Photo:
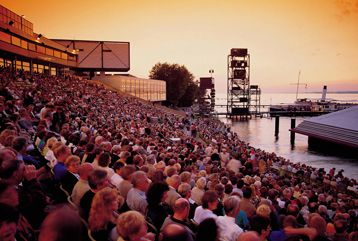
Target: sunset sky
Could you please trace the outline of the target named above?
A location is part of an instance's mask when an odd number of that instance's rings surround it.
[[[329,91],[358,90],[358,0],[208,0],[63,0],[59,1],[37,0],[1,0],[1,4],[34,23],[34,31],[50,38],[58,38],[84,40],[100,40],[129,41],[131,48],[131,69],[129,73],[139,77],[147,77],[152,66],[158,62],[178,63],[186,66],[196,78],[209,76],[208,70],[213,68],[217,92],[226,92],[227,72],[227,56],[231,48],[248,48],[251,58],[251,83],[260,85],[263,91],[286,91],[293,92],[297,89],[291,83],[297,82],[298,73],[301,69],[301,83],[308,83],[308,91],[320,91],[323,85],[328,85]]]

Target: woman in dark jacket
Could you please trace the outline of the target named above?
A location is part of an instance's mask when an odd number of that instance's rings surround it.
[[[169,185],[163,182],[158,182],[156,183],[152,183],[147,192],[147,201],[148,203],[147,216],[150,220],[149,221],[156,227],[157,231],[160,231],[160,229],[164,221],[167,216],[172,214],[173,213],[171,208],[168,204],[163,201],[167,198],[167,193],[169,190]]]

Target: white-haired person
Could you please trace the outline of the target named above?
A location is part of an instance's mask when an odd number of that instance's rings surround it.
[[[201,200],[205,192],[205,189],[207,182],[205,177],[200,177],[196,182],[196,186],[192,189],[191,193],[191,197],[195,202],[196,204],[200,205],[202,204]]]

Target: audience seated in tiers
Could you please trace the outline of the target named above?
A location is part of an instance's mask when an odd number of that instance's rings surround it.
[[[191,107],[186,109],[186,114],[168,110],[157,105],[126,95],[122,95],[107,89],[102,85],[72,75],[52,76],[0,68],[0,80],[9,84],[0,88],[0,210],[0,240],[55,240],[88,240],[88,232],[98,240],[193,240],[233,240],[244,241],[269,240],[273,241],[294,240],[346,240],[350,241],[357,240],[358,224],[357,181],[344,176],[344,171],[332,169],[328,172],[302,163],[293,163],[272,153],[257,149],[244,142],[226,125],[214,118],[194,117]],[[70,196],[64,199],[61,188]],[[65,206],[68,199],[70,207]]]

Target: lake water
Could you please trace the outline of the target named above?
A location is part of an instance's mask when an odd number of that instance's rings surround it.
[[[233,121],[224,117],[219,118],[225,123],[230,123],[233,131],[237,132],[241,139],[249,143],[253,146],[269,152],[274,152],[278,155],[289,159],[293,162],[298,162],[305,163],[314,167],[323,168],[327,171],[334,166],[338,170],[343,169],[346,176],[353,178],[358,179],[358,156],[344,156],[339,154],[331,155],[308,149],[308,137],[296,133],[295,144],[292,148],[290,141],[290,117],[280,117],[280,126],[278,139],[274,136],[275,124],[275,118],[255,118],[245,121]],[[296,94],[292,93],[268,93],[261,96],[261,104],[267,105],[271,104],[288,103],[293,103],[296,98]],[[353,102],[358,103],[358,94],[332,94],[328,93],[326,98],[342,101]],[[217,94],[216,104],[226,104],[226,94]],[[308,93],[298,98],[307,98],[318,99],[322,95],[318,93]],[[304,119],[310,117],[296,117],[296,126],[301,123]],[[216,110],[219,112],[226,109],[218,109]]]

